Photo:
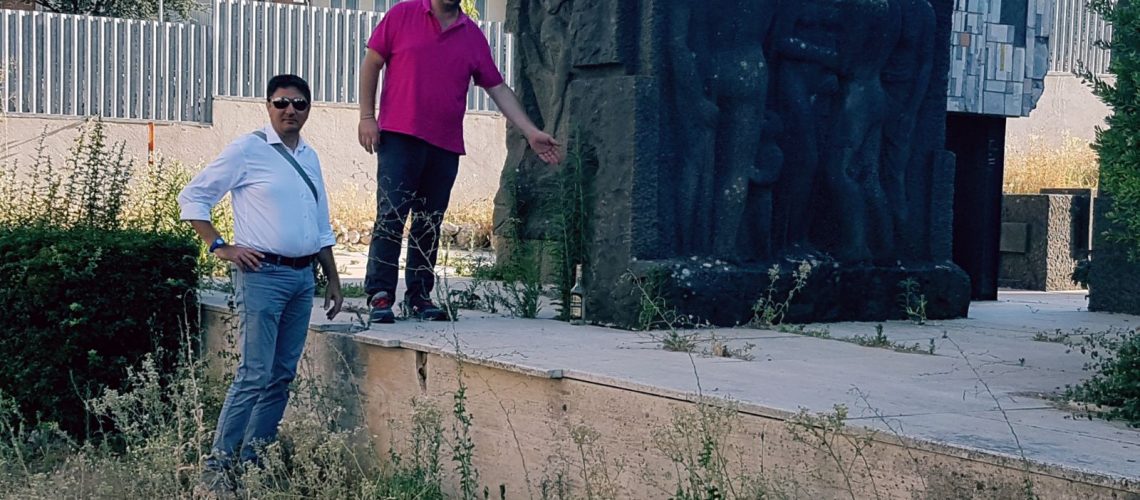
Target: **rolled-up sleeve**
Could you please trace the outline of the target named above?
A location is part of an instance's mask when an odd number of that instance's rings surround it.
[[[210,163],[185,186],[178,196],[182,220],[194,220],[211,221],[211,209],[231,190],[240,184],[244,165],[243,138],[231,143]]]
[[[318,229],[320,236],[320,244],[321,248],[333,246],[336,244],[336,237],[331,226],[330,215],[327,191],[322,173],[320,177],[321,195],[318,201],[317,207],[318,211]],[[320,172],[319,166],[317,171]]]

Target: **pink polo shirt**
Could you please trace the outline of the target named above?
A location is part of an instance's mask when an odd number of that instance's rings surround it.
[[[456,21],[444,31],[431,11],[431,0],[407,0],[396,4],[384,16],[373,32],[367,46],[385,59],[387,71],[384,80],[379,109],[379,129],[411,135],[448,151],[464,155],[463,120],[467,105],[468,84],[473,78],[476,85],[485,88],[495,87],[504,81],[492,58],[488,41],[477,25],[467,16],[461,13]]]

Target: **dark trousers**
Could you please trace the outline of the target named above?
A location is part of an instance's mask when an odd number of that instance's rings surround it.
[[[371,296],[384,290],[394,299],[399,273],[399,258],[406,220],[411,213],[412,220],[408,243],[405,278],[407,286],[406,296],[412,298],[429,298],[435,283],[434,269],[440,237],[440,228],[458,170],[459,155],[435,146],[412,136],[385,131],[380,134],[378,150],[378,163],[377,216],[370,245],[364,289]]]

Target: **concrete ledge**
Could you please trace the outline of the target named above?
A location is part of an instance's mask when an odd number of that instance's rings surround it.
[[[642,334],[594,327],[575,327],[548,320],[520,320],[468,312],[456,324],[404,321],[353,334],[344,323],[326,322],[317,309],[307,355],[315,359],[311,367],[344,386],[348,406],[361,408],[356,417],[369,427],[380,450],[403,449],[415,399],[447,407],[460,379],[466,385],[476,451],[475,464],[485,485],[504,485],[510,497],[537,496],[542,479],[569,472],[571,486],[582,487],[573,430],[588,427],[598,434],[590,449],[603,451],[610,467],[623,463],[614,480],[623,498],[664,498],[675,484],[674,467],[655,443],[678,412],[692,412],[702,400],[736,409],[735,421],[720,437],[737,470],[753,473],[792,489],[793,497],[922,498],[1025,498],[1027,480],[1039,498],[1140,498],[1140,432],[1107,422],[1080,420],[1027,393],[1047,392],[1080,380],[1082,359],[1058,344],[1031,341],[1034,332],[1080,326],[1096,329],[1136,323],[1140,318],[1084,312],[1079,294],[1006,294],[999,303],[976,304],[969,319],[920,326],[889,322],[883,329],[893,341],[912,342],[938,338],[936,355],[901,353],[830,340],[753,330],[723,329],[715,333],[730,345],[757,344],[755,361],[703,357],[663,351]],[[843,469],[822,449],[803,439],[798,411],[824,412],[840,402],[850,408],[847,425],[835,439],[835,453],[856,465]],[[215,350],[231,325],[223,297],[203,297],[208,344]],[[832,338],[865,335],[873,324],[848,323],[828,325]],[[853,442],[869,443],[856,454]]]

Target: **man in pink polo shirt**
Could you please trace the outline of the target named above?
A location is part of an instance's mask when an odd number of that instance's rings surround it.
[[[487,39],[475,23],[460,11],[460,0],[406,0],[389,9],[371,35],[361,71],[359,142],[369,153],[378,152],[377,218],[369,251],[365,284],[371,307],[370,319],[375,323],[390,323],[395,320],[392,310],[398,278],[398,263],[404,227],[409,211],[412,215],[405,275],[407,288],[405,299],[410,313],[427,320],[451,319],[430,301],[441,225],[457,173],[459,156],[464,154],[463,125],[469,81],[485,89],[507,119],[522,131],[535,153],[546,163],[559,163],[563,157],[558,142],[533,124],[494,64]],[[375,101],[379,72],[387,66],[380,106],[380,119],[377,125]]]

